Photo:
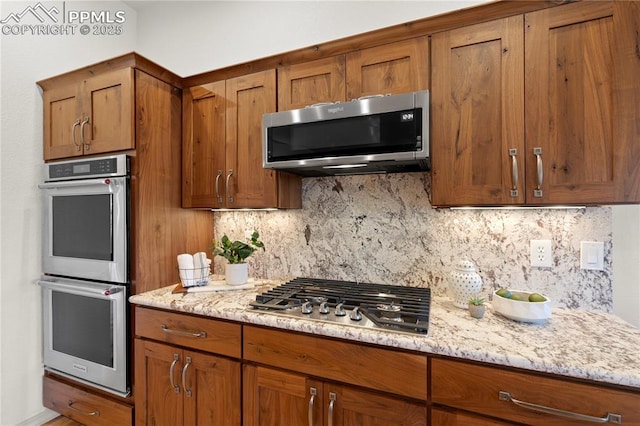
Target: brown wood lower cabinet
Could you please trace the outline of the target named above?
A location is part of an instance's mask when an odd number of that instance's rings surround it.
[[[431,410],[430,421],[430,425],[435,426],[503,426],[514,425],[512,423],[491,419],[486,417],[458,411],[441,407],[432,407]]]
[[[241,364],[239,359],[241,346],[241,325],[233,323],[189,315],[136,307],[135,378],[136,424],[154,426],[164,425],[177,426],[183,425],[188,426],[204,425],[211,426],[241,426]]]
[[[185,350],[169,345],[136,339],[136,356],[138,360],[136,364],[136,399],[146,401],[136,405],[136,424],[153,425],[183,425],[240,426],[240,362],[196,351]]]
[[[475,413],[516,423],[530,425],[561,426],[603,423],[640,426],[640,393],[555,377],[551,377],[499,367],[432,357],[430,370],[431,402],[437,406],[445,406],[460,410],[449,411],[433,407],[431,415],[433,425],[474,425],[478,424],[501,425],[493,420],[478,420],[476,416],[467,413]],[[435,421],[442,418],[442,424]]]
[[[301,374],[255,365],[245,365],[243,371],[244,426],[310,425],[358,426],[374,425],[395,426],[426,426],[426,403],[409,401],[399,397],[381,394],[342,384],[327,382]]]
[[[83,424],[95,426],[130,425],[133,418],[133,406],[98,394],[86,391],[77,386],[69,384],[62,380],[58,380],[54,377],[45,375],[43,379],[43,405],[48,408],[66,417]]]
[[[296,333],[250,326],[244,326],[243,353],[246,362],[243,371],[243,406],[244,426],[306,425],[357,426],[377,425],[382,426],[427,426],[426,379],[426,355],[417,354]]]

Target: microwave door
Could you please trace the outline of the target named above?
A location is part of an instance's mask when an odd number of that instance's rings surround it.
[[[124,176],[105,179],[95,179],[46,183],[39,186],[45,193],[43,261],[44,272],[49,274],[121,283],[128,283],[128,180]]]

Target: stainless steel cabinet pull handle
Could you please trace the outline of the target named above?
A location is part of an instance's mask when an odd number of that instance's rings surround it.
[[[69,400],[67,404],[67,407],[77,412],[87,416],[99,416],[100,414],[98,410],[91,411],[89,412],[81,410],[73,406],[74,402],[70,400]]]
[[[543,195],[542,191],[543,175],[542,152],[542,148],[540,147],[533,148],[533,152],[536,157],[537,171],[537,186],[534,190],[534,197],[542,197]]]
[[[337,398],[335,393],[333,392],[329,392],[329,397],[330,401],[328,411],[328,426],[333,426],[334,408],[335,403]]]
[[[76,146],[76,150],[79,151],[81,150],[81,145],[77,144],[76,140],[75,129],[76,127],[80,125],[81,121],[81,119],[78,119],[72,126],[72,141],[75,146]]]
[[[228,172],[226,179],[225,189],[228,199],[229,202],[232,203],[234,202],[233,196],[230,191],[230,187],[229,185],[231,176],[233,175],[233,171],[231,168]]]
[[[503,391],[499,391],[499,400],[504,401],[508,401],[520,407],[534,411],[554,415],[561,416],[577,420],[595,423],[607,423],[622,424],[622,416],[617,414],[607,413],[605,417],[596,417],[549,407],[522,401],[515,399],[509,392]]]
[[[175,366],[179,359],[179,355],[178,354],[174,354],[173,361],[171,364],[169,372],[170,378],[170,383],[175,392],[175,393],[179,393],[180,389],[178,385],[175,384],[174,379],[174,372]]]
[[[85,138],[84,137],[84,127],[89,121],[89,117],[85,117],[82,122],[80,126],[80,133],[81,141],[84,146],[85,150],[89,150],[90,146],[90,144],[86,142]]]
[[[314,419],[313,412],[315,400],[315,398],[317,394],[317,389],[313,387],[310,387],[310,396],[308,410],[308,422],[309,426],[314,426]]]
[[[184,390],[187,397],[191,397],[192,395],[192,391],[186,387],[186,375],[188,368],[191,364],[192,359],[190,358],[192,357],[186,357],[186,363],[182,371],[182,385]]]
[[[215,181],[215,193],[218,204],[223,202],[223,199],[220,195],[219,190],[219,180],[222,175],[222,170],[218,170]]]
[[[517,149],[509,149],[509,155],[512,161],[512,187],[510,193],[511,197],[518,197],[518,176],[517,153]]]
[[[164,324],[161,324],[161,327],[162,331],[168,334],[176,335],[185,337],[204,338],[208,335],[206,333],[205,331],[195,332],[190,332],[177,330],[173,330],[169,328]]]

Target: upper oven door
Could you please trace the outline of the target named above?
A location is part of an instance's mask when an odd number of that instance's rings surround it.
[[[39,186],[45,194],[44,206],[43,267],[44,273],[70,277],[119,283],[129,283],[128,260],[128,177],[112,177],[83,180],[74,180],[46,183]]]

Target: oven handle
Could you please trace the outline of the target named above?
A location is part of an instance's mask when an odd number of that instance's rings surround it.
[[[83,180],[72,180],[66,181],[48,182],[37,185],[39,189],[55,189],[60,188],[81,187],[85,187],[101,185],[108,185],[119,179],[126,179],[120,175],[115,177],[109,177],[93,179]]]
[[[102,285],[98,287],[91,286],[80,283],[75,284],[55,282],[43,280],[39,280],[38,283],[41,287],[56,290],[64,291],[70,293],[82,295],[93,295],[102,296],[109,299],[113,298],[112,296],[124,291],[124,287],[116,285],[111,286],[107,285]]]

